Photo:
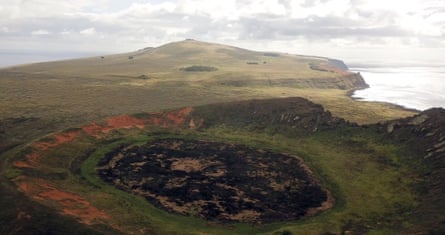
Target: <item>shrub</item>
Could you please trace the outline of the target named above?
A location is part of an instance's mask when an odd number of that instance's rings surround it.
[[[143,75],[138,76],[137,78],[140,79],[144,80],[148,80],[150,78],[148,76],[143,74]]]
[[[217,68],[210,66],[193,65],[193,66],[186,67],[181,69],[181,70],[189,72],[207,72],[216,71],[217,69]]]
[[[279,231],[272,234],[274,235],[293,235],[293,233],[291,231],[287,230],[282,230],[284,231]]]

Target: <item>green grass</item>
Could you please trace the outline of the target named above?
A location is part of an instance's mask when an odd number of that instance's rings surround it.
[[[277,57],[226,46],[191,41],[167,45],[144,52],[137,52],[93,58],[38,64],[0,70],[0,152],[15,146],[11,151],[1,153],[3,173],[6,177],[5,182],[21,174],[26,174],[45,178],[65,190],[81,194],[95,206],[105,210],[116,218],[113,222],[125,230],[138,232],[146,227],[160,234],[197,234],[201,232],[212,234],[268,234],[285,230],[298,234],[340,233],[344,230],[366,231],[377,234],[390,234],[412,225],[408,212],[416,206],[415,191],[409,186],[416,184],[417,172],[412,170],[417,162],[411,162],[401,157],[411,154],[403,148],[368,131],[340,130],[316,134],[310,137],[294,137],[281,135],[271,128],[262,133],[246,129],[232,129],[221,126],[213,126],[205,130],[191,131],[151,130],[151,136],[143,133],[136,134],[134,130],[114,133],[103,140],[85,137],[47,152],[41,160],[44,165],[40,171],[21,172],[9,166],[15,158],[23,158],[25,151],[18,155],[10,154],[26,147],[24,143],[31,143],[49,134],[97,121],[103,121],[106,117],[131,113],[156,112],[183,107],[241,100],[300,96],[320,104],[336,116],[357,123],[374,123],[415,114],[385,103],[361,102],[350,99],[346,90],[319,88],[342,79],[338,74],[312,70],[309,65],[327,60],[319,58],[281,54]],[[150,205],[143,198],[128,194],[102,182],[95,173],[95,166],[104,153],[121,143],[141,144],[152,138],[178,136],[185,138],[239,143],[254,147],[266,148],[280,152],[290,152],[303,157],[319,178],[331,190],[337,201],[334,208],[315,217],[295,222],[280,223],[256,227],[246,224],[222,225],[209,225],[203,220],[169,214]],[[193,64],[213,66],[219,69],[208,73],[194,73],[179,70]],[[278,79],[295,79],[295,83],[270,83]],[[323,86],[309,83],[312,78],[319,78]],[[247,65],[247,61],[259,61],[258,66]],[[142,74],[151,79],[139,79]]]
[[[279,133],[258,132],[244,128],[233,129],[215,124],[207,129],[193,130],[171,130],[159,128],[149,128],[149,132],[133,129],[116,131],[101,139],[84,136],[72,143],[61,145],[43,155],[41,161],[45,164],[40,176],[49,180],[61,189],[78,194],[89,201],[92,205],[103,210],[113,217],[108,223],[125,231],[140,231],[147,229],[155,234],[268,234],[285,230],[297,234],[307,234],[340,233],[344,231],[354,231],[359,233],[380,234],[393,234],[415,226],[410,218],[410,214],[417,205],[416,192],[412,187],[419,175],[408,162],[412,160],[404,147],[388,141],[371,129],[356,127],[346,127],[320,132],[307,136],[285,136]],[[221,224],[209,223],[202,219],[187,217],[168,213],[153,206],[140,196],[129,194],[103,182],[96,173],[96,165],[107,152],[122,144],[141,145],[153,138],[178,138],[207,140],[241,144],[253,147],[294,154],[302,157],[317,177],[332,193],[336,201],[334,208],[313,217],[296,221],[253,226],[248,224]],[[70,171],[73,161],[79,157],[87,159],[80,163],[80,172]],[[62,178],[53,176],[62,172],[68,176]],[[10,177],[15,177],[19,172],[9,172]],[[84,153],[90,154],[85,158]]]
[[[352,230],[380,234],[393,233],[412,226],[406,219],[416,204],[415,193],[410,186],[415,175],[414,171],[404,165],[398,154],[402,147],[387,143],[370,131],[342,130],[316,134],[307,138],[290,138],[277,134],[273,135],[230,129],[217,126],[205,130],[197,131],[188,130],[171,132],[165,130],[139,134],[128,137],[124,134],[112,137],[110,141],[99,141],[99,146],[82,165],[80,175],[71,175],[70,179],[61,180],[58,184],[70,191],[78,192],[95,206],[104,210],[118,220],[113,222],[130,232],[148,227],[160,234],[176,233],[181,234],[197,234],[201,233],[218,234],[227,234],[228,230],[232,234],[267,234],[285,229],[296,234],[320,234],[328,232],[339,233],[344,230]],[[334,195],[336,203],[334,208],[314,217],[299,221],[257,226],[252,226],[248,224],[210,225],[204,220],[171,214],[150,205],[144,198],[121,191],[103,182],[98,176],[95,169],[98,161],[110,150],[121,144],[142,144],[154,138],[172,138],[170,137],[229,142],[268,149],[279,152],[289,152],[303,157],[316,175]],[[82,140],[73,146],[82,149]]]
[[[278,57],[266,56],[261,52],[250,51],[228,46],[191,41],[170,44],[144,52],[140,51],[130,53],[100,57],[36,64],[5,69],[0,70],[0,136],[4,143],[0,143],[0,150],[28,142],[45,135],[72,127],[100,120],[113,115],[146,112],[155,112],[160,110],[216,103],[225,101],[300,96],[321,104],[335,115],[357,123],[373,123],[413,115],[414,113],[388,104],[353,101],[347,94],[348,90],[356,87],[346,85],[346,90],[336,89],[335,84],[342,81],[346,84],[350,81],[336,73],[311,70],[309,64],[328,61],[320,58],[282,54]],[[194,64],[216,67],[217,71],[198,73],[182,71],[180,69]],[[268,63],[255,66],[247,65],[246,61],[264,61]],[[141,74],[151,79],[140,79]],[[130,55],[135,58],[128,61]],[[18,123],[13,120],[22,120]]]
[[[184,67],[186,68],[181,68],[181,70],[188,72],[210,72],[218,70],[217,68],[211,66],[195,65],[191,65],[193,66]]]
[[[409,216],[408,212],[416,206],[415,193],[410,186],[412,182],[410,176],[416,176],[412,169],[397,166],[381,161],[381,158],[387,159],[400,158],[397,154],[401,147],[383,143],[371,133],[361,133],[357,136],[350,136],[347,132],[339,141],[339,133],[325,133],[316,135],[308,139],[290,139],[280,136],[261,136],[261,134],[250,135],[234,134],[231,130],[226,132],[220,129],[214,129],[212,136],[233,136],[229,139],[235,142],[245,142],[258,145],[271,148],[277,151],[293,152],[303,157],[335,195],[337,203],[335,208],[316,217],[286,228],[297,234],[305,234],[309,231],[313,234],[320,234],[324,232],[334,232],[339,233],[341,228],[346,226],[347,222],[354,226],[362,225],[371,231],[383,231],[388,228],[394,232],[398,231],[404,226],[410,226],[402,222]],[[356,146],[351,145],[352,140]]]
[[[11,180],[14,179],[22,174],[22,172],[18,169],[12,168],[10,168],[6,170],[4,174],[5,177]]]

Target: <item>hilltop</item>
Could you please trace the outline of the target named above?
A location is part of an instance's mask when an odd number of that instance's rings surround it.
[[[327,58],[266,52],[257,52],[225,45],[202,42],[189,39],[184,41],[171,43],[155,48],[147,48],[128,53],[65,61],[33,64],[8,69],[4,72],[15,72],[28,73],[34,75],[56,75],[74,77],[81,76],[98,79],[125,79],[134,84],[145,84],[149,80],[160,82],[195,82],[233,86],[263,85],[282,86],[287,86],[291,85],[306,88],[338,88],[342,89],[363,88],[367,86],[360,75],[348,72],[345,64],[341,61]],[[199,66],[208,70],[199,71]],[[197,75],[195,72],[209,72]]]

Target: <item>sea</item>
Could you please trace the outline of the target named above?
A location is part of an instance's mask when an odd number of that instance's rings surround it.
[[[0,49],[0,68],[3,68],[17,65],[34,63],[52,61],[71,59],[94,56],[103,55],[107,53],[93,52],[52,52],[30,51],[24,52],[20,51]]]
[[[430,108],[437,107],[445,108],[445,65],[435,65],[431,66],[425,65],[392,65],[390,66],[370,64],[358,64],[350,66],[350,71],[359,72],[369,86],[369,88],[355,91],[351,96],[361,101],[371,101],[388,102],[411,109],[422,111]]]

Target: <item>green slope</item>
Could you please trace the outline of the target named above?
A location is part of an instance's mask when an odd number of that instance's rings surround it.
[[[58,190],[77,195],[110,216],[108,219],[95,221],[104,229],[111,226],[126,233],[185,234],[269,234],[286,231],[296,234],[403,234],[429,231],[441,233],[443,193],[437,183],[442,184],[443,178],[432,177],[431,173],[437,176],[443,174],[440,145],[443,141],[443,129],[445,118],[443,111],[427,111],[415,117],[377,125],[359,126],[334,117],[320,106],[301,98],[287,98],[288,99],[257,100],[200,106],[193,109],[185,109],[153,114],[140,114],[118,120],[131,120],[135,123],[144,123],[146,128],[118,128],[105,132],[91,132],[93,126],[71,129],[43,139],[8,160],[12,161],[28,161],[30,152],[41,153],[36,168],[18,167],[9,168],[11,178],[19,185],[26,183],[40,185],[42,192],[49,191],[40,181],[46,182]],[[141,145],[152,140],[171,138],[194,140],[204,140],[238,144],[280,153],[290,153],[302,157],[317,177],[335,198],[334,207],[318,215],[295,221],[280,222],[271,224],[221,223],[169,213],[156,208],[141,197],[126,193],[101,180],[96,171],[97,164],[109,152],[127,145]],[[34,200],[60,213],[72,207],[49,198],[36,199],[35,195],[46,195],[21,187],[21,191]],[[39,146],[50,146],[58,139],[57,135],[67,135],[71,133],[80,133],[74,140],[41,151]],[[108,128],[110,121],[98,123],[98,127]],[[82,213],[72,216],[82,221]],[[431,155],[428,159],[424,159],[425,154]]]
[[[1,189],[3,202],[13,195],[23,195],[14,188],[7,187],[17,176],[48,177],[57,186],[85,197],[99,208],[117,208],[109,213],[116,217],[121,216],[127,225],[118,223],[97,227],[80,226],[75,219],[62,217],[61,222],[53,222],[60,212],[55,204],[35,203],[37,199],[25,200],[24,208],[12,203],[2,203],[2,228],[5,233],[49,227],[59,231],[95,231],[105,233],[113,232],[115,227],[126,230],[170,232],[202,232],[227,234],[227,226],[210,227],[203,221],[169,215],[146,205],[144,201],[105,186],[94,177],[94,164],[115,142],[124,141],[129,135],[131,141],[140,142],[151,138],[132,129],[110,134],[103,142],[87,137],[48,154],[43,160],[47,167],[43,172],[15,169],[11,164],[25,155],[35,141],[61,131],[95,122],[102,125],[107,117],[128,113],[157,112],[188,106],[199,106],[200,115],[210,121],[207,128],[191,133],[187,130],[160,130],[160,135],[172,136],[178,133],[185,138],[200,138],[215,139],[226,142],[239,142],[253,146],[262,146],[279,151],[288,151],[303,156],[336,195],[338,199],[337,207],[331,212],[324,213],[312,223],[310,220],[288,224],[270,225],[258,228],[244,224],[235,226],[239,234],[270,233],[283,227],[295,232],[300,231],[317,233],[361,229],[368,231],[397,231],[410,228],[412,222],[402,223],[407,217],[395,205],[409,209],[416,206],[410,180],[406,180],[396,191],[392,182],[404,174],[419,174],[407,165],[402,169],[380,168],[387,158],[399,158],[404,147],[383,141],[372,132],[355,129],[351,132],[345,122],[339,122],[339,130],[324,126],[329,130],[313,135],[314,127],[325,129],[317,124],[342,118],[352,122],[375,123],[416,114],[388,104],[353,101],[348,95],[352,90],[366,87],[361,76],[345,71],[342,63],[325,58],[265,52],[256,52],[224,45],[187,40],[123,54],[19,66],[0,70],[0,125]],[[311,129],[294,132],[294,128],[268,120],[276,114],[266,109],[261,117],[242,112],[250,107],[235,108],[228,103],[246,100],[293,97],[306,98],[321,105],[308,109],[306,123]],[[311,115],[327,111],[332,113],[320,119],[311,119]],[[13,218],[23,218],[22,208],[31,215],[30,220],[18,220]],[[346,181],[352,177],[359,179],[360,185],[352,185]],[[371,199],[364,202],[363,190],[370,190]],[[377,205],[371,212],[366,207],[373,203]],[[202,106],[222,102],[226,105]],[[152,137],[159,134],[154,127]],[[393,216],[389,223],[383,222]],[[373,158],[376,153],[382,158]],[[381,197],[379,191],[385,192]]]

